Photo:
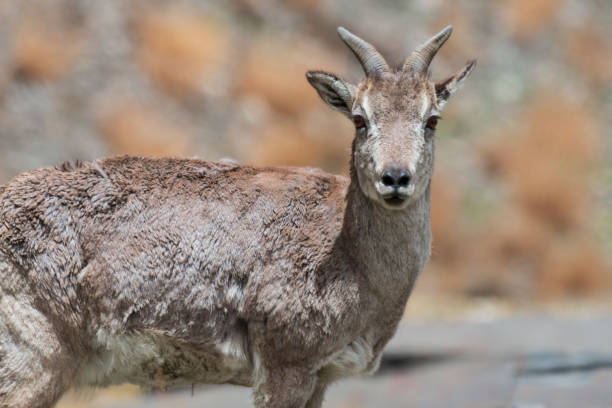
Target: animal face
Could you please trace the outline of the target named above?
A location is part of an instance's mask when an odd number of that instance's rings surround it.
[[[365,81],[360,87],[354,102],[351,115],[356,128],[356,135],[354,145],[353,164],[362,190],[367,197],[380,202],[383,206],[394,209],[404,207],[414,198],[423,193],[431,177],[433,162],[433,136],[436,119],[439,115],[433,87],[426,78],[418,76],[407,77],[401,73],[389,73],[375,79]]]
[[[351,119],[355,126],[355,138],[353,144],[352,166],[356,174],[362,193],[389,210],[403,209],[425,192],[430,182],[433,170],[433,136],[442,108],[448,99],[458,88],[474,67],[476,61],[471,61],[459,72],[437,84],[431,82],[427,73],[429,64],[437,51],[450,35],[451,28],[447,27],[412,53],[401,69],[390,69],[380,54],[369,44],[340,27],[339,34],[359,59],[366,72],[366,77],[357,87],[332,74],[316,71],[307,73],[307,78],[325,102]]]

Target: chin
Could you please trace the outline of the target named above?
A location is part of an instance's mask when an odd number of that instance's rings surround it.
[[[379,196],[377,200],[385,209],[392,210],[403,210],[407,208],[411,201],[411,196],[398,196],[389,196],[385,197]]]

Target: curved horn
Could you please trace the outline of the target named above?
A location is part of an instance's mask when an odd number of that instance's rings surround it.
[[[408,71],[408,70],[419,73],[426,72],[432,60],[440,48],[450,36],[452,32],[452,26],[449,25],[432,37],[426,42],[420,46],[407,58],[403,67],[403,71]]]
[[[382,56],[372,45],[361,39],[342,27],[337,29],[339,35],[343,41],[351,50],[359,60],[367,76],[376,76],[388,71],[390,69]]]

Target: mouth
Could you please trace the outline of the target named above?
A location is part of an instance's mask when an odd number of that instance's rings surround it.
[[[407,198],[407,196],[397,193],[391,193],[393,194],[388,194],[382,197],[385,203],[391,207],[399,207],[403,205]]]

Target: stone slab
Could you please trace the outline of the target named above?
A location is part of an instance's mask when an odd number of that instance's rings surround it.
[[[513,317],[487,322],[450,322],[438,321],[422,322],[406,321],[401,324],[396,335],[387,348],[378,374],[370,378],[347,379],[334,384],[328,392],[325,407],[336,408],[449,408],[612,408],[612,316],[587,319],[565,319],[543,315],[530,315]],[[144,395],[131,399],[113,400],[102,394],[89,403],[80,405],[60,405],[60,408],[144,408],[251,407],[251,389],[229,386],[205,386],[195,388],[193,396],[190,389],[155,395]]]

